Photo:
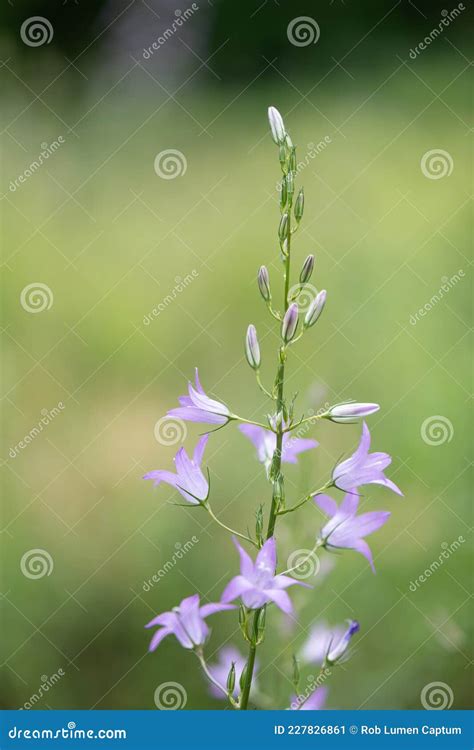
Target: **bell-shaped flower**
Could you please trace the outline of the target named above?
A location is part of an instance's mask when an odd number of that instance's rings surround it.
[[[358,622],[350,619],[348,628],[340,639],[332,643],[330,648],[327,654],[326,661],[328,665],[334,664],[341,659],[346,652],[350,644],[350,642],[354,634],[360,630],[360,626]]]
[[[209,484],[201,469],[201,465],[205,448],[208,440],[208,435],[204,435],[199,439],[192,459],[190,459],[184,447],[180,448],[174,459],[176,470],[176,474],[166,470],[154,470],[144,475],[144,479],[154,480],[154,485],[156,486],[163,482],[168,484],[178,490],[185,500],[193,504],[198,504],[207,499],[209,492]]]
[[[366,484],[380,484],[392,490],[398,494],[403,495],[400,489],[384,475],[384,471],[390,464],[392,459],[387,453],[377,452],[369,454],[370,442],[370,433],[365,421],[362,428],[362,434],[359,446],[351,457],[338,464],[333,471],[332,477],[334,485],[340,489],[348,491]]]
[[[391,514],[385,511],[374,511],[357,515],[359,500],[359,495],[354,492],[345,495],[339,507],[333,498],[324,494],[318,495],[313,499],[318,506],[330,520],[325,524],[320,533],[320,538],[328,549],[343,548],[352,549],[362,554],[368,560],[374,573],[375,571],[371,550],[363,538],[377,530],[386,523]]]
[[[239,683],[242,672],[247,662],[247,658],[241,654],[239,650],[233,645],[229,645],[220,649],[217,662],[213,664],[209,664],[209,671],[216,681],[222,685],[226,685],[229,672],[233,663],[235,667],[235,686],[233,692],[234,698],[237,698],[239,691]],[[225,699],[225,695],[213,683],[209,683],[209,689],[212,695],[219,699]],[[254,667],[252,685],[252,690],[257,690],[257,683],[255,676],[258,670],[258,660],[256,660]]]
[[[276,447],[276,435],[273,431],[258,426],[257,425],[239,425],[239,429],[254,445],[257,451],[257,456],[259,461],[264,464],[268,472]],[[318,446],[317,440],[291,437],[290,433],[283,433],[281,461],[288,463],[297,463],[298,455],[303,452],[307,451]]]
[[[207,396],[202,387],[200,382],[197,367],[195,370],[195,388],[190,382],[188,385],[188,396],[183,396],[179,398],[180,406],[169,411],[167,416],[177,417],[181,419],[193,422],[216,424],[225,424],[230,418],[230,411],[226,405]]]
[[[337,626],[331,627],[324,621],[320,621],[311,628],[309,636],[305,642],[300,652],[300,657],[304,662],[322,664],[333,642],[338,642],[344,634],[345,630],[344,626]]]
[[[294,584],[311,587],[284,574],[276,575],[276,544],[275,537],[270,537],[258,552],[255,563],[234,537],[234,543],[240,555],[240,574],[232,579],[226,587],[221,597],[221,602],[228,603],[240,597],[244,605],[250,609],[258,609],[269,602],[273,602],[283,611],[288,614],[292,612],[292,605],[289,597],[284,589]]]
[[[164,638],[169,635],[174,635],[179,642],[184,648],[192,649],[203,644],[209,635],[209,628],[205,621],[208,616],[217,612],[236,608],[232,605],[220,603],[211,603],[200,606],[200,596],[196,594],[182,600],[179,606],[168,612],[162,613],[150,621],[145,627],[149,628],[157,626],[161,628],[153,635],[148,651],[154,651]]]

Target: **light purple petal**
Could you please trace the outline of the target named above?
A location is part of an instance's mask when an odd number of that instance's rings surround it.
[[[370,446],[370,433],[366,423],[363,422],[361,439],[358,447],[352,456],[338,465],[334,470],[333,477],[335,480],[345,474],[348,474],[353,471],[365,462]],[[341,486],[339,482],[337,486]]]
[[[323,707],[326,701],[328,689],[324,686],[320,686],[314,691],[300,707],[300,708],[296,710],[321,710]]]
[[[230,602],[241,596],[245,592],[253,588],[252,584],[245,578],[241,575],[234,577],[226,586],[220,600],[224,603]]]
[[[201,423],[218,424],[225,424],[228,420],[228,418],[219,414],[213,413],[201,408],[191,407],[186,406],[184,407],[177,407],[167,412],[167,416],[174,416],[184,420]]]
[[[403,493],[397,485],[392,481],[385,477],[378,479],[372,480],[372,483],[377,484],[384,486],[393,491],[397,494],[403,497]]]
[[[249,589],[242,593],[241,598],[244,605],[250,609],[258,609],[264,605],[264,604],[269,602],[271,598],[268,591],[250,585]]]
[[[164,612],[154,618],[144,626],[147,628],[154,627],[158,625],[167,627],[171,627],[175,620],[174,612]]]
[[[372,533],[377,530],[387,522],[391,514],[390,512],[382,511],[373,511],[358,516],[347,522],[347,526],[350,527],[351,533],[358,538],[362,538]]]
[[[358,539],[352,546],[352,549],[362,554],[368,561],[372,569],[373,573],[375,573],[375,568],[374,566],[372,553],[368,544],[362,539]]]
[[[166,628],[162,628],[157,630],[152,637],[151,641],[148,648],[149,652],[153,652],[158,646],[164,638],[172,633],[171,629]]]
[[[195,369],[195,383],[196,389],[200,394],[205,395],[205,393],[200,382],[198,370],[197,366]]]
[[[206,617],[218,612],[223,611],[232,610],[236,608],[235,605],[230,604],[218,603],[209,603],[204,605],[200,608],[200,612],[202,617]]]
[[[154,480],[154,486],[158,486],[162,482],[166,483],[176,488],[178,483],[178,479],[177,475],[169,471],[163,470],[154,470],[144,475],[143,479],[149,480]]]
[[[287,614],[291,614],[293,610],[292,604],[290,598],[286,592],[280,589],[271,589],[266,592],[269,599],[275,603],[281,610]]]
[[[272,537],[266,541],[258,553],[256,559],[255,567],[256,571],[267,573],[273,576],[276,568],[276,542],[274,537]]]
[[[307,588],[312,588],[311,585],[304,582],[283,574],[279,574],[274,577],[272,583],[272,588],[284,589],[292,585],[300,585]]]
[[[323,511],[325,515],[330,517],[335,515],[338,511],[338,507],[336,501],[330,496],[326,494],[322,494],[314,496],[314,501],[319,508]]]
[[[245,551],[239,542],[236,537],[232,537],[235,546],[238,551],[240,558],[240,569],[241,575],[247,578],[251,578],[254,574],[254,564],[248,553]]]
[[[345,515],[351,516],[356,514],[358,508],[359,502],[359,496],[357,492],[353,491],[347,493],[344,497],[339,508],[339,512]]]
[[[194,463],[198,466],[200,466],[202,462],[205,449],[208,441],[209,435],[207,434],[200,438],[197,444],[194,452],[193,459]]]
[[[190,397],[195,407],[218,414],[228,415],[230,410],[222,403],[208,397],[205,393],[201,393],[195,389],[190,383],[188,387]]]
[[[282,462],[291,463],[297,463],[297,458],[300,453],[310,450],[318,446],[319,444],[316,440],[310,439],[293,438],[286,432],[283,439],[282,456]]]

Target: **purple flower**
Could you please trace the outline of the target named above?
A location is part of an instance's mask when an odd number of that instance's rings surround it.
[[[219,652],[218,661],[214,664],[209,664],[209,670],[213,677],[222,685],[226,685],[229,672],[233,662],[235,666],[236,678],[236,682],[233,693],[234,697],[238,697],[240,677],[247,660],[239,651],[236,647],[229,645],[222,648]],[[211,683],[209,683],[209,690],[214,697],[221,699],[225,698],[224,693]],[[254,668],[254,677],[258,668],[258,661],[256,661]],[[256,689],[256,682],[253,678],[252,685],[252,689]]]
[[[375,531],[385,524],[390,516],[390,512],[380,511],[369,512],[356,516],[359,502],[359,495],[353,492],[345,495],[340,507],[333,498],[326,494],[317,495],[313,500],[330,519],[321,530],[320,536],[328,548],[348,548],[360,552],[369,562],[374,573],[375,571],[371,550],[363,538]]]
[[[276,434],[270,430],[265,429],[261,427],[252,425],[240,425],[239,429],[254,445],[257,450],[258,460],[265,465],[268,469],[271,463],[276,447]],[[282,462],[291,463],[297,463],[297,458],[299,453],[309,450],[318,446],[318,442],[312,439],[292,438],[289,433],[284,433],[282,447]]]
[[[347,403],[343,403],[332,406],[328,411],[328,417],[332,422],[347,423],[356,421],[361,417],[367,416],[379,410],[380,406],[374,403],[358,403],[351,402]]]
[[[159,630],[155,633],[150,643],[149,652],[154,651],[164,638],[169,635],[174,635],[184,648],[191,649],[204,643],[209,633],[209,628],[204,619],[213,613],[236,608],[232,605],[220,603],[211,603],[200,606],[200,596],[196,594],[182,600],[179,606],[168,612],[162,613],[149,622],[145,627],[149,628],[157,626],[161,626]]]
[[[195,372],[195,388],[189,382],[188,389],[189,395],[180,397],[179,400],[181,406],[168,412],[168,416],[174,416],[192,422],[199,422],[215,424],[224,424],[230,419],[230,411],[226,405],[208,397],[204,391],[199,380],[198,370],[196,367]]]
[[[180,492],[184,499],[193,504],[196,504],[207,499],[209,492],[209,484],[201,469],[201,464],[206,444],[208,439],[208,435],[204,435],[198,442],[192,459],[190,459],[184,447],[180,448],[174,459],[177,472],[176,474],[166,470],[154,470],[146,474],[143,478],[154,480],[154,486],[158,486],[162,481],[172,486]]]
[[[244,605],[250,609],[257,609],[269,602],[273,602],[287,614],[292,613],[292,605],[289,597],[284,589],[293,584],[299,584],[310,588],[309,586],[286,575],[275,575],[276,567],[276,546],[275,537],[270,537],[258,552],[255,563],[234,537],[234,543],[240,555],[240,574],[232,579],[226,587],[221,597],[221,602],[228,603],[240,597]]]
[[[328,690],[325,686],[318,687],[310,694],[308,698],[304,698],[304,696],[293,696],[290,707],[293,710],[321,710],[325,704]]]
[[[368,484],[381,484],[403,496],[402,492],[392,481],[385,477],[383,472],[391,464],[391,458],[388,454],[380,452],[369,454],[370,442],[370,433],[365,421],[362,428],[362,434],[359,446],[352,456],[335,467],[332,477],[336,487],[347,491]]]
[[[328,626],[326,622],[322,621],[315,624],[312,628],[309,636],[302,648],[300,654],[301,659],[308,663],[317,663],[322,664],[333,642],[338,642],[342,637],[345,631],[344,626],[338,626],[332,627]]]
[[[360,626],[358,622],[354,620],[349,620],[349,626],[339,641],[332,645],[326,657],[328,664],[333,664],[341,658],[345,653],[354,634],[360,630]]]
[[[297,303],[292,303],[288,308],[285,314],[282,322],[281,333],[283,339],[286,344],[291,342],[295,335],[298,324],[298,317],[299,309]]]

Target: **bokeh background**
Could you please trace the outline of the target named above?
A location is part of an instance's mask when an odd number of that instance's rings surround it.
[[[254,322],[262,340],[264,382],[274,377],[277,332],[256,290],[255,275],[262,262],[269,267],[276,295],[281,271],[276,237],[278,161],[265,116],[269,103],[279,107],[296,144],[306,196],[305,217],[294,244],[295,270],[310,251],[316,254],[315,287],[328,289],[328,304],[319,323],[290,354],[287,388],[298,392],[301,411],[349,398],[379,402],[383,409],[370,420],[374,448],[394,455],[388,475],[404,489],[404,500],[379,487],[368,487],[363,508],[392,510],[390,522],[370,539],[378,574],[355,552],[331,558],[313,580],[314,590],[294,590],[297,618],[289,623],[271,611],[266,640],[260,650],[260,686],[278,708],[289,705],[292,652],[300,650],[311,627],[322,619],[334,626],[353,616],[362,622],[352,659],[331,675],[328,708],[421,708],[420,691],[434,681],[449,687],[455,708],[469,707],[470,645],[469,351],[470,298],[469,221],[471,183],[469,57],[469,4],[419,52],[412,52],[453,8],[434,2],[267,2],[202,0],[193,6],[158,0],[16,1],[2,4],[2,185],[3,307],[2,698],[2,707],[155,709],[154,690],[172,679],[185,686],[189,708],[221,707],[209,694],[195,659],[169,638],[150,656],[145,622],[197,590],[207,602],[217,600],[238,562],[230,541],[200,510],[172,507],[179,499],[165,486],[155,490],[140,477],[151,468],[171,468],[176,447],[156,438],[156,423],[177,400],[197,364],[205,387],[239,413],[263,419],[269,407],[242,355],[247,323]],[[232,425],[214,435],[207,452],[214,508],[229,525],[252,528],[255,507],[269,501],[269,487],[251,447]],[[286,472],[290,498],[325,479],[336,461],[356,446],[361,426],[324,423],[314,433],[321,445]],[[322,519],[316,508],[307,507],[278,525],[280,565],[294,549],[310,548]],[[208,653],[211,662],[224,642],[244,648],[233,614],[215,615]],[[155,156],[169,148],[180,152],[176,174],[167,180],[155,170]],[[26,42],[24,22],[35,15],[48,19],[45,39]],[[464,541],[422,585],[409,587],[460,536]],[[301,16],[309,16],[313,37],[289,38],[288,25]],[[25,575],[31,550],[39,550],[47,565]],[[48,159],[19,181],[43,149],[56,142]],[[146,582],[169,561],[169,572],[150,588]],[[184,444],[191,451],[200,428],[190,426]],[[40,685],[59,673],[61,679],[37,698]],[[165,33],[165,42],[147,55],[146,50]],[[302,668],[303,685],[315,667]]]

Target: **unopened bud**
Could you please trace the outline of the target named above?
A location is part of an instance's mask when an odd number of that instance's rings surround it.
[[[246,678],[248,669],[248,663],[246,663],[241,673],[239,683],[241,689],[242,691],[246,682]]]
[[[292,149],[291,150],[289,161],[289,171],[296,173],[297,169],[296,156],[296,152],[295,148],[292,145],[287,147]],[[291,141],[287,135],[287,137],[288,141],[292,142]]]
[[[232,664],[228,674],[226,685],[228,694],[231,695],[233,694],[235,686],[235,664],[233,661]]]
[[[287,184],[285,179],[284,178],[281,182],[280,193],[280,206],[282,209],[286,206],[288,195]]]
[[[269,275],[267,268],[265,266],[261,266],[258,273],[257,280],[259,289],[262,296],[265,301],[269,301],[271,298]]]
[[[255,525],[257,543],[260,545],[263,544],[263,509],[261,505],[260,505],[256,512],[256,527]]]
[[[268,117],[272,135],[274,142],[278,145],[284,144],[286,134],[285,127],[281,116],[278,110],[275,107],[271,106],[268,109]]]
[[[307,311],[304,321],[304,327],[308,328],[314,325],[320,316],[324,308],[326,299],[326,290],[321,290],[317,295],[310,305]]]
[[[247,331],[245,346],[246,357],[249,364],[253,369],[258,370],[261,361],[260,354],[260,350],[256,330],[254,325],[249,325]]]
[[[349,627],[342,637],[333,646],[331,643],[331,647],[326,657],[326,661],[329,665],[333,664],[343,656],[349,646],[352,636],[360,630],[360,626],[358,622],[352,619],[349,623]]]
[[[300,221],[303,215],[304,207],[304,193],[303,188],[301,188],[296,199],[294,209],[294,215],[297,222],[301,222]]]
[[[282,243],[285,240],[287,236],[288,227],[289,223],[289,217],[286,211],[281,217],[279,226],[278,231],[279,238]]]
[[[298,323],[298,306],[296,303],[292,303],[287,310],[283,319],[281,333],[283,341],[287,344],[291,342],[295,335]]]
[[[266,612],[266,607],[263,607],[258,616],[256,632],[256,637],[257,635],[256,642],[258,646],[263,641],[265,632]]]
[[[290,199],[293,196],[294,192],[294,181],[293,172],[289,171],[285,178],[286,185],[287,187],[287,192]]]
[[[298,690],[299,683],[300,679],[300,674],[299,665],[297,657],[293,654],[293,668],[292,681],[296,691]]]
[[[311,277],[314,267],[314,259],[315,261],[314,255],[309,255],[306,259],[302,267],[300,274],[299,280],[301,284],[307,283]]]
[[[357,421],[359,418],[367,416],[379,410],[380,406],[374,403],[344,403],[333,406],[327,412],[326,418],[338,423],[348,423]]]

